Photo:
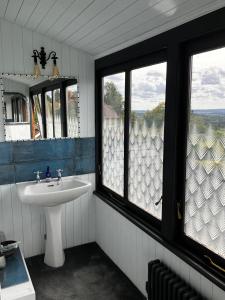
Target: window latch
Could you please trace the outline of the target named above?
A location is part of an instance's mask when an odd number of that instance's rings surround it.
[[[177,202],[177,216],[178,220],[182,220],[181,207],[181,206],[180,202]]]
[[[159,200],[156,202],[155,203],[156,206],[158,206],[163,199],[162,195]]]
[[[225,269],[220,266],[214,262],[213,261],[209,256],[205,255],[203,256],[208,259],[211,265],[223,272],[225,273]]]

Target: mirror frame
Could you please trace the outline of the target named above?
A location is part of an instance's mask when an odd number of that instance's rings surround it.
[[[80,99],[79,80],[79,76],[59,76],[55,77],[48,75],[40,75],[40,78],[46,78],[46,80],[59,79],[72,79],[77,81],[78,101],[78,136],[76,137],[63,137],[51,138],[31,139],[11,140],[6,140],[6,130],[5,125],[6,127],[6,121],[4,111],[4,92],[5,92],[3,79],[5,78],[3,77],[8,77],[8,78],[12,77],[12,79],[16,77],[21,77],[30,78],[35,80],[36,79],[34,75],[30,74],[25,74],[5,73],[0,73],[0,86],[1,98],[2,122],[0,119],[0,126],[4,127],[3,131],[4,139],[3,141],[0,135],[0,143],[4,142],[33,141],[53,140],[62,139],[69,139],[80,138]],[[0,118],[1,116],[1,111],[0,113]]]

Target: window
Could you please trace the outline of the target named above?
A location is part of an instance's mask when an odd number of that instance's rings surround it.
[[[164,143],[164,121],[165,103],[166,75],[167,63],[162,61],[161,55],[148,62],[150,63],[145,62],[137,65],[139,67],[135,69],[132,64],[126,72],[118,73],[102,77],[102,146],[102,185],[108,189],[108,193],[111,194],[110,189],[118,199],[129,205],[133,209],[152,217],[161,221],[162,207],[163,159]]]
[[[47,91],[45,94],[46,123],[47,133],[47,138],[60,137],[62,136],[62,132],[61,111],[61,106],[60,89],[55,89],[52,91]]]
[[[125,86],[125,73],[120,73],[118,74],[112,75],[104,77],[103,82],[104,91],[103,92],[103,98],[102,109],[103,113],[102,140],[102,152],[103,157],[102,161],[103,175],[103,185],[104,185],[113,191],[122,196],[124,195],[124,125],[124,108]]]
[[[53,138],[54,136],[53,115],[53,106],[52,91],[49,91],[45,93],[45,102],[46,120],[47,138]]]
[[[160,200],[162,196],[163,155],[164,129],[165,94],[166,80],[166,62],[137,69],[131,71],[131,106],[130,121],[129,144],[129,200],[141,208],[155,217],[161,220],[161,212],[162,208]]]
[[[62,126],[61,113],[62,109],[61,108],[61,104],[60,89],[57,89],[53,90],[53,101],[54,119],[54,129],[55,137],[61,137],[62,135]]]
[[[77,132],[79,132],[79,119],[78,121],[79,109],[78,104],[79,98],[78,93],[77,84],[73,84],[66,87],[66,103],[67,123],[67,130],[68,136],[72,137],[76,137],[77,136]]]
[[[119,212],[129,220],[190,265],[225,291],[225,88],[225,8],[219,10],[152,38],[96,60],[95,64],[96,84],[96,195]],[[107,88],[110,83],[113,87],[113,93],[108,93]],[[109,113],[113,121],[108,120]]]
[[[32,138],[36,139],[40,139],[43,138],[43,127],[41,102],[41,94],[37,94],[39,95],[33,95],[33,104],[34,102],[33,109],[33,119],[34,119],[32,131]]]
[[[191,91],[189,117],[189,127],[187,151],[186,174],[185,220],[185,234],[192,239],[196,241],[220,256],[225,258],[225,175],[225,70],[225,48],[221,48],[197,54],[192,56],[192,68]]]
[[[19,93],[13,92],[4,92],[4,101],[3,105],[4,105],[5,116],[6,122],[17,123],[28,123],[29,121],[29,109],[28,100],[25,95]]]
[[[32,119],[32,138],[36,139],[45,138],[75,137],[78,137],[80,132],[79,125],[79,97],[77,81],[73,79],[57,79],[53,81],[49,80],[40,83],[40,84],[30,88],[32,103],[33,118]]]
[[[5,119],[5,126],[4,124],[5,132],[5,140],[8,141],[17,140],[30,139],[31,135],[30,118],[29,104],[29,100],[26,95],[19,92],[13,91],[12,92],[8,91],[4,91],[3,96],[3,112]]]

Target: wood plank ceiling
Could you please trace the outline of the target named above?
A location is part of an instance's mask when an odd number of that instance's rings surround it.
[[[197,17],[225,6],[225,0],[0,0],[0,17],[46,35],[59,41],[87,52],[97,57],[113,52],[172,28],[177,26]]]

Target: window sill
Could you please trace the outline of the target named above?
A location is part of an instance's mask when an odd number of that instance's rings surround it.
[[[126,206],[111,198],[104,193],[100,191],[94,191],[94,194],[107,204],[117,211],[126,218],[139,228],[158,242],[173,253],[184,261],[216,285],[225,291],[225,274],[222,273],[213,268],[200,258],[187,249],[185,247],[174,242],[169,242],[162,238],[159,231],[158,231],[140,218],[133,211],[131,212]]]

